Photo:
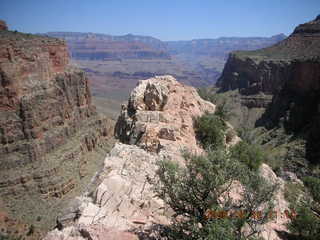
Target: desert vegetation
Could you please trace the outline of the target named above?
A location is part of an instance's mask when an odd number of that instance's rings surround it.
[[[172,218],[173,224],[162,233],[169,239],[255,239],[255,234],[259,232],[259,225],[268,222],[267,212],[272,208],[273,193],[277,187],[264,179],[256,172],[263,160],[263,154],[261,149],[246,142],[240,142],[229,150],[226,149],[225,140],[227,127],[221,115],[207,113],[196,120],[196,127],[199,140],[206,150],[206,154],[198,156],[188,153],[184,154],[186,165],[182,166],[171,161],[162,161],[158,163],[157,179],[153,182],[157,196],[161,198],[175,212]],[[241,201],[234,201],[229,193],[236,188],[244,189],[240,195]],[[265,207],[262,212],[257,211],[263,203]],[[257,217],[257,212],[261,214]],[[238,216],[240,211],[242,215]]]

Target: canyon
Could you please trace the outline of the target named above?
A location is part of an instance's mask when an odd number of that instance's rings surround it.
[[[311,21],[297,26],[291,35],[286,39],[270,47],[253,51],[238,51],[231,53],[223,72],[217,84],[220,88],[220,92],[237,92],[237,96],[235,101],[241,102],[241,107],[245,108],[244,112],[260,112],[250,119],[251,126],[264,126],[270,129],[281,126],[285,128],[287,132],[292,133],[297,135],[302,134],[306,141],[305,145],[307,159],[313,163],[317,163],[319,158],[319,151],[316,146],[319,144],[319,123],[320,71],[320,16],[319,16]]]
[[[0,189],[0,235],[29,239],[62,240],[107,239],[155,239],[157,227],[170,225],[175,212],[156,195],[151,180],[155,178],[159,161],[168,160],[184,166],[186,151],[203,156],[207,154],[197,135],[196,120],[204,114],[215,114],[222,109],[219,101],[212,103],[201,98],[195,87],[211,86],[222,67],[215,68],[211,64],[223,64],[232,48],[251,50],[231,52],[217,84],[218,89],[206,89],[216,97],[223,96],[231,106],[232,118],[226,125],[227,130],[223,137],[227,153],[235,145],[247,140],[245,134],[240,136],[242,126],[247,134],[254,130],[253,139],[271,153],[256,171],[258,175],[278,186],[274,194],[273,210],[282,212],[290,209],[288,185],[304,188],[304,184],[299,178],[306,176],[318,177],[320,131],[320,15],[312,21],[299,25],[289,37],[279,35],[269,38],[226,38],[173,42],[163,42],[155,38],[131,35],[117,36],[89,33],[74,33],[52,32],[49,36],[26,34],[8,30],[5,22],[0,21]],[[281,218],[276,218],[261,226],[258,237],[279,240],[290,233],[287,224],[291,221]],[[121,108],[113,117],[116,122],[98,113],[104,111],[111,117],[106,99]],[[243,186],[237,185],[227,194],[238,200]],[[203,59],[210,62],[210,72],[201,72],[198,67]],[[294,194],[298,197],[310,194],[305,190]],[[286,158],[282,166],[278,166],[281,157]],[[93,101],[100,103],[98,112]],[[126,98],[128,103],[119,105]]]
[[[171,75],[181,82],[196,87],[206,87],[214,84],[221,73],[230,51],[235,50],[251,50],[269,46],[285,38],[285,35],[281,34],[268,38],[257,37],[239,38],[235,37],[211,39],[199,39],[188,41],[162,41],[152,37],[129,34],[122,36],[114,36],[105,34],[91,33],[55,32],[49,32],[43,35],[46,35],[66,40],[70,54],[74,63],[86,72],[90,82],[94,102],[97,106],[99,112],[106,114],[115,120],[120,109],[121,102],[126,101],[131,91],[140,79],[146,79],[158,75]],[[107,106],[110,110],[106,111],[102,106]]]
[[[62,40],[10,31],[3,27],[0,33],[0,151],[1,158],[0,165],[1,217],[6,220],[1,223],[1,232],[13,233],[17,236],[26,234],[31,231],[35,233],[26,238],[38,239],[38,234],[42,234],[55,226],[55,218],[64,208],[65,204],[70,198],[86,190],[87,185],[94,174],[98,170],[109,147],[109,140],[112,134],[112,121],[98,115],[92,103],[88,80],[84,72],[70,65],[66,43]]]

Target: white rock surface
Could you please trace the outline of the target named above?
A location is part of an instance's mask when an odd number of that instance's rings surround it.
[[[203,149],[198,145],[193,124],[194,119],[207,112],[215,112],[215,105],[201,99],[194,88],[183,85],[170,76],[161,76],[141,81],[132,92],[127,106],[123,106],[115,131],[120,140],[127,144],[117,143],[105,159],[103,170],[99,177],[101,182],[95,192],[94,199],[78,198],[81,203],[80,207],[81,215],[77,222],[73,226],[66,228],[61,231],[55,230],[48,234],[45,240],[64,239],[64,240],[103,239],[136,240],[137,236],[126,231],[140,227],[147,227],[153,224],[168,224],[171,212],[164,208],[162,200],[155,197],[148,179],[152,179],[155,174],[157,161],[164,158],[179,162],[184,162],[181,154],[184,149],[197,154],[203,153]],[[281,212],[289,207],[283,195],[284,184],[265,163],[260,170],[260,174],[270,181],[280,183],[280,188],[276,195],[276,206]],[[285,226],[286,220],[280,219],[264,225],[261,235],[265,239],[277,239],[275,230],[286,230]],[[241,201],[242,185],[235,181],[233,189],[230,193],[237,202]],[[235,136],[229,141],[228,146],[235,144],[240,141],[239,137]],[[232,125],[228,124],[228,128],[232,129]]]

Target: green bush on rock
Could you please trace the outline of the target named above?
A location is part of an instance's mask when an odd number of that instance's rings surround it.
[[[231,152],[232,158],[233,158],[245,164],[252,170],[257,170],[260,166],[265,158],[264,153],[262,149],[259,145],[253,144],[249,144],[243,141],[242,141],[237,144],[231,148]]]
[[[227,126],[225,122],[218,116],[214,114],[209,114],[207,113],[202,116],[195,121],[195,123],[196,133],[197,137],[202,144],[204,148],[207,148],[212,147],[217,148],[224,145],[225,139],[225,133],[224,133],[227,128]]]
[[[267,221],[268,218],[254,219],[253,214],[258,211],[259,207],[263,205],[271,207],[270,203],[275,189],[275,186],[268,183],[254,172],[249,170],[247,166],[231,158],[229,153],[223,148],[208,151],[206,155],[196,156],[189,154],[185,154],[186,166],[181,166],[174,162],[165,160],[158,163],[159,166],[156,177],[152,182],[157,196],[163,200],[174,212],[172,220],[173,224],[169,226],[163,234],[169,239],[184,239],[188,240],[203,239],[210,239],[214,240],[223,239],[229,240],[244,239],[252,239],[253,235],[259,231],[259,225]],[[245,212],[244,216],[239,218],[228,217],[216,218],[208,218],[206,214],[207,210],[218,211],[225,210],[229,212],[239,210],[239,208]],[[235,181],[240,183],[245,186],[240,208],[239,203],[234,203],[228,193],[232,189],[232,185]],[[245,234],[242,230],[244,225],[250,226],[251,231]],[[271,209],[266,207],[266,212]]]

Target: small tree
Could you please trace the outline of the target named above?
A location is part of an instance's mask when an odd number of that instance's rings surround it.
[[[260,177],[238,161],[231,159],[228,152],[220,148],[213,151],[209,151],[206,156],[193,156],[189,154],[185,154],[186,166],[182,167],[177,164],[170,161],[163,161],[159,162],[159,167],[154,185],[157,196],[164,200],[174,211],[173,224],[164,234],[170,239],[247,239],[259,231],[257,226],[267,221],[266,216],[259,219],[254,219],[253,215],[262,204],[269,206],[275,186],[269,184]],[[230,212],[241,209],[246,213],[240,218],[235,218],[227,217],[218,219],[214,218],[209,218],[206,214],[207,210],[215,211],[223,210]],[[235,180],[241,182],[245,189],[242,195],[241,205],[235,203],[229,195],[229,193]],[[245,224],[250,227],[250,230],[245,236],[242,229]]]

